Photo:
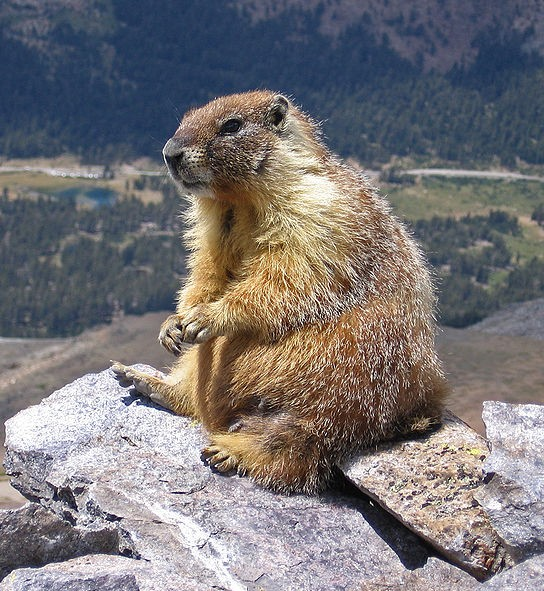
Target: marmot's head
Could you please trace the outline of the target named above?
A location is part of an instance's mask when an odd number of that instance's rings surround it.
[[[189,111],[184,117],[176,133],[166,144],[163,150],[164,159],[172,177],[184,192],[199,195],[231,200],[248,193],[269,191],[271,184],[287,176],[315,168],[326,153],[317,136],[315,124],[282,95],[266,91],[257,91],[218,98],[203,107]]]

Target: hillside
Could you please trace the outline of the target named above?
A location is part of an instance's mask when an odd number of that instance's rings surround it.
[[[124,160],[144,153],[156,158],[183,111],[216,95],[259,87],[270,87],[291,94],[323,124],[334,150],[369,164],[387,161],[395,154],[464,162],[544,163],[544,112],[540,103],[544,74],[544,8],[540,2],[502,1],[498,11],[494,2],[435,0],[409,4],[395,0],[358,3],[353,0],[258,2],[251,0],[224,0],[204,4],[195,0],[157,5],[148,0],[130,4],[127,0],[78,0],[36,1],[7,0],[0,6],[0,50],[4,58],[0,63],[0,153],[6,156],[53,155],[68,151],[95,161]]]
[[[512,304],[497,312],[491,315],[482,321],[472,326],[471,330],[493,335],[504,335],[528,337],[533,339],[544,340],[544,299],[540,298],[528,302]]]
[[[456,66],[471,66],[480,56],[479,44],[483,38],[495,35],[498,42],[517,37],[521,41],[520,48],[523,52],[544,56],[544,7],[539,0],[504,0],[499,11],[493,2],[477,0],[426,0],[408,4],[399,0],[368,0],[363,3],[353,0],[281,0],[233,0],[216,3],[225,14],[248,20],[251,25],[288,19],[291,36],[302,35],[309,41],[312,33],[318,33],[331,44],[352,28],[361,24],[377,46],[389,45],[397,55],[415,65],[421,65],[424,71],[436,71],[446,73]],[[46,0],[5,0],[0,10],[0,19],[7,37],[18,41],[54,62],[59,60],[68,45],[59,32],[70,29],[75,33],[95,36],[110,49],[116,46],[112,36],[126,23],[117,10],[122,5],[116,1]],[[307,19],[312,19],[313,29],[309,29]],[[192,6],[186,2],[190,19]],[[212,27],[218,23],[209,22]]]
[[[475,0],[447,0],[439,2],[428,0],[410,3],[399,0],[368,0],[362,3],[355,0],[339,0],[325,3],[321,0],[238,0],[237,4],[249,12],[254,23],[280,17],[295,9],[316,16],[318,31],[326,37],[335,40],[358,23],[364,23],[366,33],[370,35],[377,45],[390,45],[394,52],[414,65],[420,65],[424,71],[435,71],[446,73],[456,66],[472,65],[479,57],[478,42],[493,31],[497,36],[497,40],[504,40],[507,31],[523,40],[522,47],[524,51],[533,51],[544,56],[544,7],[539,0],[524,2],[518,0],[501,2],[500,11],[494,2]]]

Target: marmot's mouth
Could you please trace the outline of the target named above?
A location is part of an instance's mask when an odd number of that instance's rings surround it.
[[[208,184],[201,180],[189,180],[182,174],[177,170],[173,169],[169,167],[170,174],[174,181],[181,185],[188,190],[196,190],[205,188]]]
[[[209,183],[202,181],[189,181],[182,178],[178,177],[177,181],[181,188],[184,193],[198,197],[213,197],[213,192],[210,187]]]
[[[188,181],[181,178],[180,177],[180,182],[182,183],[185,188],[192,190],[198,189],[202,189],[207,187],[207,183],[200,181]]]

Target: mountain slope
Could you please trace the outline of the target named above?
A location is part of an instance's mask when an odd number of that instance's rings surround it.
[[[506,0],[498,11],[494,2],[427,0],[414,6],[395,0],[372,0],[361,4],[353,0],[260,2],[246,0],[155,4],[148,0],[133,3],[126,0],[24,0],[5,0],[0,8],[0,77],[0,154],[11,156],[54,155],[67,150],[94,160],[119,160],[141,154],[159,156],[161,146],[186,108],[220,94],[267,86],[293,95],[318,119],[325,119],[324,130],[335,150],[370,163],[387,160],[395,153],[466,161],[499,159],[511,165],[518,157],[530,163],[544,163],[544,112],[540,98],[544,77],[544,10],[541,1]]]
[[[534,300],[509,305],[478,323],[471,326],[469,330],[477,331],[489,334],[498,335],[521,336],[540,340],[544,340],[544,298],[540,298]]]
[[[363,23],[367,34],[371,35],[376,44],[389,44],[395,53],[412,63],[422,65],[425,71],[433,70],[445,73],[455,66],[466,66],[474,63],[479,54],[478,42],[494,33],[498,40],[505,40],[508,36],[517,37],[522,40],[521,49],[527,52],[535,51],[542,56],[544,52],[544,5],[538,0],[522,1],[518,0],[501,2],[499,11],[496,2],[488,0],[444,0],[440,2],[429,0],[412,3],[399,0],[368,0],[361,2],[354,0],[340,0],[329,2],[318,0],[239,0],[235,3],[248,11],[254,23],[280,17],[294,9],[318,16],[318,32],[334,40],[358,23]]]

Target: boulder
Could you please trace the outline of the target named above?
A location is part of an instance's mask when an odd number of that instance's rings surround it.
[[[63,560],[93,552],[116,553],[119,545],[117,528],[107,523],[95,528],[82,528],[74,526],[36,503],[29,503],[17,510],[0,511],[0,578],[15,568],[21,566],[40,566],[49,562]]]
[[[499,402],[484,402],[483,419],[486,426],[486,433],[491,443],[491,452],[484,465],[486,476],[486,484],[476,493],[476,498],[488,514],[491,522],[505,547],[519,561],[544,552],[544,406],[531,404],[510,404]]]
[[[91,555],[63,562],[50,564],[41,569],[29,568],[23,568],[15,571],[0,583],[0,588],[13,591],[137,591],[141,589],[135,573],[142,570],[143,565],[136,565],[129,559],[117,556]],[[168,588],[156,587],[147,587],[158,590]],[[194,589],[187,586],[189,590]]]
[[[384,443],[373,449],[366,450],[348,461],[342,467],[345,474],[354,484],[450,560],[480,579],[484,579],[514,564],[514,559],[505,548],[491,524],[485,511],[473,497],[484,484],[483,462],[489,454],[488,442],[451,413],[446,412],[440,428],[418,437]]]
[[[386,571],[398,577],[407,569],[424,565],[430,553],[423,543],[367,499],[336,491],[317,497],[277,495],[261,488],[245,478],[216,475],[203,463],[199,453],[206,440],[200,426],[145,401],[118,385],[109,370],[100,374],[85,376],[8,421],[5,466],[17,489],[71,526],[95,531],[115,526],[118,540],[117,554],[132,559],[119,562],[119,556],[95,558],[104,551],[100,545],[88,550],[93,559],[88,565],[80,559],[34,570],[34,574],[62,581],[73,572],[78,581],[111,572],[134,578],[140,589],[346,589]],[[15,572],[0,587],[7,590],[15,579],[29,574]]]
[[[316,497],[276,495],[245,478],[215,474],[201,461],[200,450],[207,440],[199,425],[160,408],[120,387],[109,370],[84,376],[7,421],[5,470],[13,477],[12,484],[32,502],[17,511],[0,511],[0,574],[7,575],[0,583],[0,590],[17,589],[156,591],[225,589],[234,590],[384,590],[398,584],[414,591],[448,588],[464,591],[486,589],[498,576],[483,584],[445,559],[440,544],[431,549],[429,540],[413,533],[372,499],[347,483]],[[539,561],[514,567],[502,589],[519,591],[521,579],[536,576],[541,568]],[[400,467],[406,460],[400,455],[397,462]]]

